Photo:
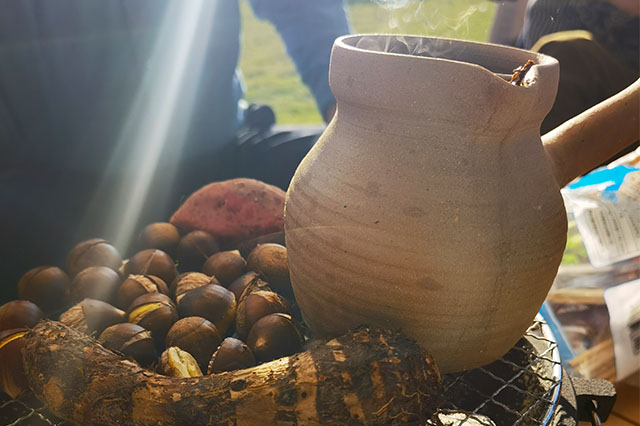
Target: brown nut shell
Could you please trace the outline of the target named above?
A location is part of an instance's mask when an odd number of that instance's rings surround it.
[[[152,336],[156,342],[157,347],[162,348],[164,344],[167,333],[171,327],[178,319],[178,313],[175,305],[169,297],[160,293],[148,293],[137,298],[132,302],[126,314],[128,322],[140,325],[151,332]]]
[[[27,328],[20,328],[18,329],[11,329],[0,331],[0,381],[1,389],[12,398],[16,399],[24,393],[29,390],[28,383],[24,370],[22,358],[22,349],[26,341],[25,335],[29,332]]]
[[[148,293],[161,293],[167,295],[170,293],[166,283],[161,278],[151,275],[129,275],[120,286],[117,292],[117,305],[122,309],[127,309],[136,298]]]
[[[168,254],[163,251],[155,249],[146,249],[135,254],[127,263],[124,268],[125,276],[132,275],[151,275],[159,277],[166,283],[171,283],[177,277],[177,271],[174,260]]]
[[[297,327],[289,314],[274,313],[264,317],[257,321],[250,330],[247,340],[247,344],[252,351],[256,359],[260,363],[267,362],[272,360],[291,355],[300,351],[302,346],[302,337]]]
[[[241,339],[246,339],[250,329],[259,319],[270,314],[277,313],[289,313],[290,311],[287,301],[281,296],[274,292],[268,291],[262,291],[258,290],[251,293],[242,298],[237,307],[236,316],[236,332]]]
[[[73,278],[69,292],[69,298],[72,303],[77,303],[87,298],[105,301],[110,304],[115,304],[116,295],[119,287],[122,281],[120,275],[114,270],[104,266],[91,266],[81,271]]]
[[[208,320],[214,324],[220,335],[224,335],[234,319],[236,308],[236,303],[234,295],[222,286],[211,284],[186,292],[183,296],[178,304],[178,311],[181,317],[199,316]]]
[[[201,271],[204,263],[209,257],[220,250],[219,246],[215,238],[207,232],[199,230],[190,232],[182,237],[177,247],[177,257],[179,264],[180,270],[184,272],[191,271]]]
[[[147,225],[142,231],[139,236],[139,241],[141,249],[156,249],[161,250],[170,255],[174,255],[178,244],[180,240],[180,233],[176,226],[167,222],[158,222]]]
[[[250,254],[247,259],[247,269],[254,271],[261,275],[269,284],[273,290],[282,294],[291,294],[292,292],[288,266],[287,249],[282,245],[271,243],[258,245]]]
[[[25,300],[15,300],[6,303],[0,307],[0,331],[4,330],[20,328],[31,328],[41,320],[44,318],[44,314],[38,306],[32,302]]]
[[[188,272],[179,275],[174,282],[174,289],[173,294],[175,295],[175,299],[178,303],[184,294],[188,291],[211,284],[220,285],[219,281],[214,277],[209,276],[203,273],[197,272]]]
[[[59,268],[54,266],[42,266],[31,269],[24,274],[19,281],[18,286],[18,294],[20,299],[28,300],[36,304],[46,313],[51,313],[63,309],[67,304],[67,293],[71,283],[67,274]]]
[[[125,312],[103,301],[87,298],[80,302],[61,314],[60,319],[62,323],[78,330],[88,335],[99,335],[109,326],[124,322],[125,318]]]
[[[117,272],[122,262],[122,258],[118,250],[105,239],[95,238],[78,243],[70,252],[67,258],[67,272],[71,278],[86,268],[93,266],[105,266]]]
[[[229,251],[223,251],[214,254],[207,259],[203,267],[203,272],[210,276],[215,276],[224,287],[227,287],[236,279],[246,272],[246,262],[238,250],[233,250]]]
[[[207,370],[207,374],[211,374],[253,367],[256,363],[253,353],[245,343],[238,339],[231,337],[225,338],[211,358]]]
[[[189,352],[177,347],[168,347],[162,354],[160,358],[159,369],[165,375],[173,377],[182,378],[198,377],[203,376],[201,369],[193,356]]]
[[[236,301],[240,301],[241,296],[246,288],[255,280],[259,279],[259,275],[254,271],[250,271],[237,278],[226,288],[234,294]],[[264,284],[267,285],[266,281]]]
[[[207,367],[212,355],[221,342],[221,338],[214,324],[204,318],[198,317],[188,317],[179,320],[173,325],[167,334],[165,341],[166,347],[176,346],[189,353],[196,359],[202,371],[206,371]]]
[[[157,354],[154,341],[149,331],[138,325],[129,323],[121,323],[109,327],[104,330],[97,340],[106,348],[120,352],[126,356],[132,358],[144,367],[151,365],[157,358]]]

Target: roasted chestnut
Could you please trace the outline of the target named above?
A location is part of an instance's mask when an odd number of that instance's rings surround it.
[[[282,294],[292,294],[287,257],[287,248],[281,245],[272,243],[268,243],[259,245],[251,251],[247,259],[247,269],[257,272],[261,276],[267,281],[273,290]]]
[[[171,283],[177,277],[177,271],[173,259],[166,253],[160,250],[154,249],[146,249],[135,254],[127,263],[124,269],[125,276],[132,275],[153,275],[159,277],[166,283]]]
[[[61,314],[60,319],[62,323],[78,330],[88,335],[99,335],[106,328],[112,325],[125,322],[125,312],[103,301],[87,298],[80,302]]]
[[[121,284],[117,292],[117,303],[120,308],[127,309],[136,298],[147,293],[161,293],[167,295],[169,294],[169,290],[165,282],[161,278],[151,275],[129,275],[127,279]]]
[[[179,320],[173,325],[167,334],[165,341],[167,347],[176,346],[190,353],[197,361],[202,370],[206,371],[209,362],[213,353],[221,342],[221,338],[214,324],[207,320],[201,317],[188,317]]]
[[[167,333],[171,327],[178,319],[178,314],[175,305],[168,296],[160,293],[148,293],[137,298],[132,302],[127,311],[127,318],[129,322],[139,325],[150,331],[158,347],[163,347]]]
[[[239,339],[227,337],[220,345],[211,358],[206,374],[210,374],[247,368],[257,365],[253,353],[247,345]]]
[[[70,252],[67,258],[67,272],[72,278],[83,270],[91,266],[105,266],[117,272],[122,262],[122,257],[116,248],[104,239],[96,238],[78,243]]]
[[[260,363],[266,362],[296,353],[300,351],[302,346],[302,337],[297,327],[289,314],[274,313],[260,319],[254,324],[249,333],[247,340],[247,344],[252,351],[256,360]]]
[[[173,224],[166,222],[158,222],[147,225],[139,235],[139,241],[141,249],[159,249],[171,255],[175,254],[175,251],[180,239],[180,234],[177,228]]]
[[[189,233],[182,237],[177,247],[177,257],[181,271],[201,271],[203,265],[207,258],[220,250],[216,240],[210,233],[201,230],[197,230]]]
[[[121,323],[106,328],[99,336],[98,341],[104,346],[109,349],[117,351],[137,361],[141,366],[145,367],[150,365],[156,361],[157,355],[154,342],[150,332],[139,325],[128,323]]]
[[[185,293],[178,304],[178,311],[181,318],[195,316],[203,317],[213,323],[221,336],[223,336],[233,321],[236,309],[236,303],[234,295],[222,286],[209,284],[209,285],[194,289]]]
[[[249,285],[250,284],[258,279],[265,286],[269,284],[259,279],[259,275],[255,272],[251,271],[242,275],[231,283],[227,288],[227,289],[233,293],[237,301],[239,302],[242,294]]]
[[[63,309],[67,304],[67,292],[70,285],[70,281],[68,275],[58,267],[52,266],[40,266],[32,269],[26,272],[21,278],[18,284],[18,294],[20,299],[28,300],[36,304],[46,313],[50,313]]]
[[[160,360],[159,368],[162,373],[168,376],[180,378],[198,377],[203,376],[201,369],[193,356],[189,353],[177,347],[170,347],[162,353]]]
[[[26,341],[25,336],[29,330],[25,328],[11,329],[0,331],[0,382],[3,391],[12,398],[16,399],[29,389],[27,379],[24,370],[22,359],[22,349]]]
[[[104,266],[91,266],[81,271],[73,278],[69,292],[69,298],[72,303],[77,303],[87,298],[101,300],[111,304],[115,304],[117,291],[122,281],[120,275],[114,270]]]
[[[35,304],[26,300],[15,300],[6,303],[0,307],[0,331],[9,329],[22,328],[30,328],[34,326],[42,319],[44,318],[44,314],[40,308]]]
[[[231,283],[245,272],[246,268],[246,262],[238,250],[232,250],[215,253],[207,259],[203,267],[203,272],[210,276],[215,276],[223,286],[228,287]]]
[[[245,339],[254,323],[261,318],[270,314],[277,313],[290,313],[289,305],[283,297],[274,292],[268,291],[255,291],[242,298],[237,307],[236,316],[236,332],[241,339]]]
[[[199,272],[188,272],[179,275],[174,282],[175,284],[174,288],[175,300],[179,303],[181,298],[186,292],[209,284],[220,285],[219,281],[215,278]]]

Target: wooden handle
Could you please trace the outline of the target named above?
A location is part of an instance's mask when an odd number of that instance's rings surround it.
[[[583,175],[609,158],[640,139],[640,78],[624,90],[587,110],[546,134],[542,138],[543,144],[552,167],[556,181],[561,188],[577,177]]]

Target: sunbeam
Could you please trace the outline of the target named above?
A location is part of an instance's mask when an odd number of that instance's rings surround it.
[[[176,174],[178,159],[186,140],[189,122],[202,71],[207,44],[210,40],[213,20],[217,3],[204,0],[194,0],[187,2],[173,0],[167,6],[154,48],[137,92],[133,98],[127,120],[124,124],[104,179],[90,208],[103,210],[102,214],[105,219],[105,235],[111,236],[115,245],[126,250],[155,179],[161,174],[163,183],[170,185]],[[97,206],[106,194],[114,201],[110,206]],[[118,176],[115,190],[108,176]],[[161,162],[161,158],[170,158],[175,161]],[[159,204],[166,204],[168,195]]]

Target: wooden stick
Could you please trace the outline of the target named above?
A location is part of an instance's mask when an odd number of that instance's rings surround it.
[[[586,173],[636,141],[640,138],[640,79],[622,91],[573,118],[543,136],[542,140],[553,170],[556,181],[561,188],[577,177]]]

